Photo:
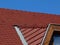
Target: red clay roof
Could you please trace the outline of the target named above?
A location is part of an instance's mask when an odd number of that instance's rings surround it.
[[[21,31],[24,36],[25,40],[27,41],[28,45],[37,45],[41,44],[42,40],[44,36],[44,34],[46,30],[46,28],[22,28]]]
[[[51,23],[58,23],[59,24],[60,23],[59,19],[60,21],[60,16],[49,14],[38,13],[30,12],[21,11],[15,10],[4,9],[0,9],[0,44],[3,45],[22,45],[22,43],[20,39],[19,38],[19,37],[16,32],[13,25],[17,25],[20,26],[22,33],[24,36],[26,40],[29,45],[33,45],[34,43],[34,45],[38,44],[42,41],[42,37],[43,37],[48,24]],[[25,31],[23,31],[24,28]],[[36,37],[35,38],[35,36],[36,36]]]

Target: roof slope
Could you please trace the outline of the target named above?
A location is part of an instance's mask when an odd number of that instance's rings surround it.
[[[26,40],[28,40],[27,42],[29,43],[29,45],[33,45],[34,44],[36,45],[38,43],[38,45],[40,40],[42,40],[42,38],[40,38],[40,35],[42,37],[44,36],[44,33],[47,27],[47,26],[49,23],[58,23],[59,25],[60,21],[59,20],[60,20],[60,16],[57,16],[57,15],[51,15],[52,14],[34,13],[34,12],[25,12],[25,11],[18,11],[18,10],[0,9],[0,43],[1,45],[22,45],[21,40],[19,38],[14,28],[13,25],[17,25],[20,26],[21,29],[21,31],[22,29],[27,30],[22,32],[24,36],[24,37],[27,36],[28,38],[25,38]],[[32,34],[33,35],[33,38],[32,37],[31,35],[28,36],[24,34],[28,34],[29,31],[30,31],[30,34]],[[37,38],[34,38],[35,35],[38,35],[36,36]],[[41,30],[43,33],[40,33]],[[35,32],[36,30],[37,32]],[[33,32],[33,34],[32,33]],[[35,34],[35,33],[37,33]],[[32,39],[34,39],[32,40]],[[36,41],[36,40],[38,40]],[[27,29],[26,29],[27,28]],[[27,32],[27,33],[26,33]],[[34,32],[35,32],[35,33]],[[38,37],[39,37],[39,38]],[[29,39],[29,40],[28,39]],[[36,42],[36,43],[35,43]]]
[[[40,28],[36,27],[38,28],[22,28],[21,31],[25,39],[28,44],[29,45],[37,45],[41,44],[42,40],[44,36],[44,34],[46,30],[46,28]]]

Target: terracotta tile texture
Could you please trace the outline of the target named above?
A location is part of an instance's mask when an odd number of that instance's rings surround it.
[[[46,30],[46,28],[24,28],[24,32],[23,30],[22,32],[23,29],[21,29],[21,31],[26,41],[28,44],[29,45],[34,45],[32,44],[36,45],[40,44],[44,36],[44,34]]]
[[[25,39],[28,44],[29,45],[37,45],[41,44],[41,42],[44,36],[44,34],[46,30],[48,24],[51,23],[55,23],[60,24],[60,20],[59,22],[60,18],[60,16],[59,15],[49,14],[39,13],[33,12],[29,12],[16,10],[12,10],[0,8],[0,45],[23,45],[20,39],[15,30],[13,25],[18,25],[21,29],[21,31]]]

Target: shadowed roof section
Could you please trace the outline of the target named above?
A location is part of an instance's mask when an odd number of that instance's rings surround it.
[[[19,27],[20,29],[21,27],[21,31],[25,39],[28,44],[29,45],[34,45],[32,44],[37,45],[39,45],[41,43],[42,39],[43,36],[44,38],[44,34],[46,30],[48,24],[51,23],[55,23],[59,24],[60,23],[59,19],[60,21],[60,16],[58,15],[47,14],[41,13],[29,12],[16,10],[2,9],[1,7],[0,12],[0,44],[3,45],[23,45],[20,39],[15,30],[13,25],[18,25]]]

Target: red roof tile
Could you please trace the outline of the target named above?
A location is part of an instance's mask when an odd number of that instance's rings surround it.
[[[34,45],[32,44],[36,45],[40,43],[41,42],[45,32],[46,28],[24,28],[24,32],[23,30],[22,32],[23,29],[21,29],[21,31],[24,36],[25,39],[29,45]],[[40,42],[40,40],[41,40],[41,41]],[[36,42],[37,42],[37,43],[36,44]]]
[[[21,41],[18,36],[16,32],[12,27],[5,25],[0,25],[0,45],[22,45]]]
[[[60,16],[49,14],[38,13],[30,12],[21,11],[15,10],[1,9],[0,10],[0,44],[3,45],[22,45],[22,43],[20,39],[19,38],[19,37],[16,32],[13,25],[17,25],[20,26],[21,30],[22,33],[26,41],[29,45],[39,45],[39,43],[41,43],[43,37],[46,30],[48,24],[51,23],[58,23],[59,24],[60,23],[59,19],[60,21]]]

